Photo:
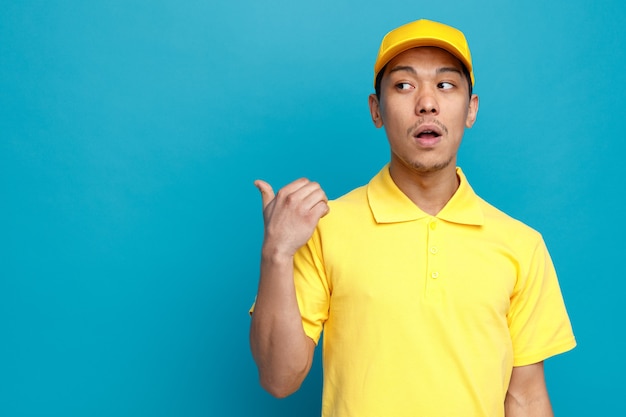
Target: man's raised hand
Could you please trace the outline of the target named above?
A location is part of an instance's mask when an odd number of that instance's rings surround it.
[[[264,254],[268,256],[293,256],[297,250],[305,244],[311,236],[320,218],[326,215],[329,210],[327,197],[318,183],[301,178],[285,186],[275,194],[270,184],[261,180],[257,180],[253,183],[260,190],[262,197],[265,232],[263,247]]]

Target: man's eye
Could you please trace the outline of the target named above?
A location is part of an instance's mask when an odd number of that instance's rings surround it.
[[[445,90],[450,89],[454,87],[454,85],[448,82],[441,82],[438,84],[438,88],[443,89]]]
[[[396,88],[398,88],[400,90],[408,90],[412,88],[412,85],[408,83],[402,82],[397,84],[396,83]]]

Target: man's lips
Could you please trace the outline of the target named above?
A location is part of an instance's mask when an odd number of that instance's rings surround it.
[[[412,135],[421,146],[428,147],[434,146],[436,144],[441,140],[443,129],[439,126],[435,124],[424,124],[419,126],[413,131]]]

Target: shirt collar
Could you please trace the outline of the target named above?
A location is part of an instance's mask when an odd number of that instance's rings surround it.
[[[430,216],[414,204],[396,185],[390,175],[388,164],[368,183],[367,194],[371,211],[377,223],[395,223],[416,220]],[[484,225],[484,215],[480,205],[480,200],[471,187],[461,169],[457,167],[456,172],[460,182],[459,188],[445,206],[435,217],[449,222],[472,225]]]

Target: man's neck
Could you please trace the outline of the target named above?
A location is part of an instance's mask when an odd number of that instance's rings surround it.
[[[392,163],[390,166],[390,174],[394,182],[402,192],[424,212],[433,216],[439,213],[455,193],[458,188],[460,183],[456,171],[455,163],[435,172],[422,172]]]

